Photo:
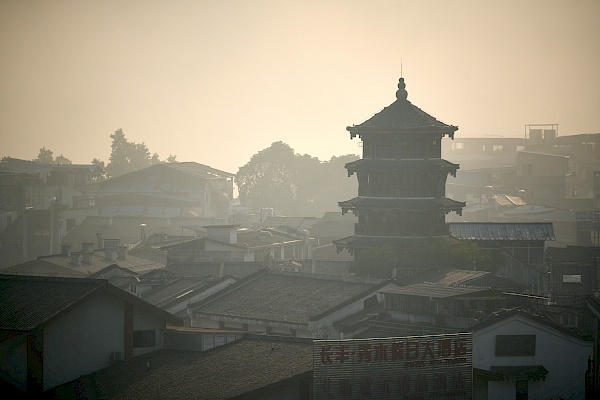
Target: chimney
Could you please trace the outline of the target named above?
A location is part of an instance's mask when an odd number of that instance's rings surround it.
[[[70,249],[70,245],[61,245],[61,255],[64,257],[70,257],[71,253]]]
[[[84,252],[88,252],[93,250],[94,243],[88,242],[82,242],[81,247],[81,251]]]
[[[118,258],[123,260],[127,259],[128,255],[128,247],[126,246],[119,246],[118,249]]]
[[[96,233],[97,241],[97,247],[98,249],[102,249],[103,248],[103,244],[102,233],[98,232],[100,233]]]
[[[77,252],[78,253],[71,253],[71,264],[77,266],[81,266],[81,264],[82,258],[81,253]]]
[[[89,265],[93,264],[94,260],[94,252],[92,251],[84,251],[86,252],[82,252],[82,262]]]
[[[115,248],[104,248],[104,253],[105,259],[111,262],[115,261],[117,258],[117,249]]]
[[[144,243],[146,240],[146,224],[143,223],[139,225],[140,229],[141,243]]]

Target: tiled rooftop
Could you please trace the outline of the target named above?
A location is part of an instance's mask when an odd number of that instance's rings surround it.
[[[104,285],[108,285],[107,281],[75,278],[54,278],[0,275],[0,328],[6,329],[26,331],[34,328],[48,321],[61,312],[69,308]]]
[[[173,299],[178,296],[210,284],[212,282],[205,279],[180,277],[173,281],[155,288],[142,294],[142,299],[152,304],[154,304],[160,307],[163,303]]]
[[[201,302],[194,308],[194,312],[214,314],[228,316],[242,316],[266,320],[299,323],[308,323],[310,318],[323,313],[357,296],[375,288],[380,281],[372,281],[368,283],[366,280],[316,277],[309,274],[264,272],[261,271],[230,286],[222,292]]]
[[[462,286],[446,285],[431,283],[419,283],[396,288],[383,289],[381,292],[387,294],[391,294],[420,297],[443,298],[465,295],[480,292],[489,291],[489,288],[474,287]]]
[[[163,318],[173,324],[180,324],[179,319],[115,287],[103,279],[63,278],[6,275],[0,275],[0,328],[13,330],[24,331],[30,330],[48,322],[58,315],[74,306],[81,301],[99,291],[106,291],[129,302],[132,302]]]
[[[311,340],[298,340],[290,341],[267,339],[243,339],[203,352],[168,350],[161,350],[139,356],[122,364],[105,369],[58,388],[52,393],[62,398],[74,398],[73,387],[77,388],[80,398],[140,399],[208,399],[212,400],[231,399],[300,375],[310,375],[313,367],[313,346]]]

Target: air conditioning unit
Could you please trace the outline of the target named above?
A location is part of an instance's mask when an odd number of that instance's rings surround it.
[[[124,352],[122,351],[113,351],[112,353],[111,360],[112,362],[116,362],[123,361],[124,359]]]

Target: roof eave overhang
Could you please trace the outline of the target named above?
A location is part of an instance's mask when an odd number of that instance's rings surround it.
[[[452,138],[454,137],[454,133],[458,130],[458,127],[449,125],[450,126],[439,126],[441,127],[432,126],[404,128],[382,127],[349,126],[345,129],[350,133],[351,139],[357,136],[361,137],[365,134],[372,134],[376,135],[381,134],[441,134],[442,136],[447,135]]]

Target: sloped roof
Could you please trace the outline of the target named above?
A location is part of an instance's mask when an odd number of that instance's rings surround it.
[[[243,278],[253,274],[260,270],[265,269],[265,265],[261,262],[226,261],[221,262],[215,261],[217,262],[203,262],[191,263],[171,264],[166,267],[166,270],[181,276],[196,277],[204,277],[219,278],[226,275],[232,275],[238,278]]]
[[[80,272],[87,274],[95,273],[111,265],[115,264],[132,272],[137,273],[142,273],[157,269],[164,269],[165,265],[141,258],[129,255],[124,259],[108,260],[103,251],[95,250],[94,255],[93,264],[87,264],[82,262],[79,266],[71,264],[71,257],[64,256],[60,254],[39,257],[39,259],[73,270],[77,274]]]
[[[173,239],[179,236],[183,236],[182,229],[187,225],[193,223],[201,224],[208,220],[200,218],[166,218],[146,216],[87,216],[83,222],[74,228],[62,238],[61,243],[73,246],[77,246],[82,242],[97,243],[97,233],[101,233],[104,238],[116,238],[120,239],[121,244],[138,244],[141,240],[141,235],[140,224],[146,224],[145,233],[148,238],[154,234],[166,234]]]
[[[239,281],[220,292],[192,306],[194,313],[208,314],[295,323],[306,323],[313,318],[325,313],[350,300],[369,291],[375,291],[382,280],[346,279],[331,277],[316,276],[312,274],[292,273],[277,273],[264,270],[258,272]]]
[[[345,128],[353,135],[371,132],[391,132],[406,131],[410,132],[433,131],[451,134],[458,129],[456,126],[448,125],[438,120],[412,104],[407,98],[407,94],[405,87],[404,78],[400,78],[396,95],[397,100],[367,120],[359,124]]]
[[[194,290],[212,283],[209,280],[200,278],[180,277],[163,285],[154,288],[141,294],[142,299],[152,304],[159,306],[163,303],[168,301],[178,296]]]
[[[288,227],[298,229],[310,229],[317,220],[315,217],[297,217],[275,216],[268,216],[265,220],[261,225],[265,227]]]
[[[516,308],[515,309],[503,310],[485,317],[478,323],[469,328],[474,332],[478,331],[513,317],[520,317],[528,319],[541,325],[547,327],[564,334],[582,340],[591,340],[590,337],[580,335],[576,332],[558,325],[552,321],[539,315],[535,315],[525,310]]]
[[[109,279],[113,277],[130,277],[137,276],[138,274],[126,268],[123,268],[116,264],[112,264],[100,270],[89,275],[88,278],[93,279]]]
[[[552,222],[510,223],[503,223],[483,222],[479,223],[457,222],[453,222],[448,224],[450,228],[451,236],[460,239],[483,240],[508,240],[512,241],[517,240],[556,240]]]
[[[441,270],[429,270],[421,274],[411,276],[403,278],[396,279],[403,284],[408,285],[419,283],[427,282],[445,285],[464,285],[480,287],[488,287],[502,290],[520,288],[527,288],[527,286],[486,271],[478,271],[454,269],[445,269]]]
[[[164,163],[156,164],[140,170],[134,171],[108,179],[102,182],[101,186],[109,185],[122,180],[129,180],[133,176],[142,176],[152,173],[156,170],[169,170],[175,172],[179,172],[199,178],[210,179],[232,178],[236,176],[234,174],[223,171],[195,162],[178,162],[176,163]]]
[[[60,265],[40,259],[36,259],[31,261],[1,269],[0,270],[0,274],[26,275],[31,276],[42,276],[65,277],[79,277],[83,278],[89,276],[86,272],[72,269],[72,268],[64,267]]]
[[[271,393],[277,393],[275,386],[288,380],[310,378],[312,374],[313,364],[313,347],[312,340],[285,339],[270,337],[259,338],[253,337],[242,339],[205,351],[160,350],[138,356],[121,365],[113,366],[83,377],[67,385],[54,389],[56,393],[77,389],[78,395],[86,398],[152,399],[158,396],[162,399],[182,399],[186,398],[214,400],[240,398],[252,398],[255,393],[261,390],[270,388]]]
[[[112,285],[105,280],[78,278],[59,278],[4,275],[0,275],[0,328],[19,331],[29,331],[47,323],[75,306],[99,291],[106,291],[128,302],[133,303],[172,324],[182,324],[181,320],[163,311]]]
[[[436,298],[447,298],[468,295],[480,292],[489,292],[490,288],[475,287],[455,285],[446,285],[434,283],[419,283],[415,284],[409,285],[406,286],[381,290],[382,293],[386,294],[390,294],[410,296]]]

